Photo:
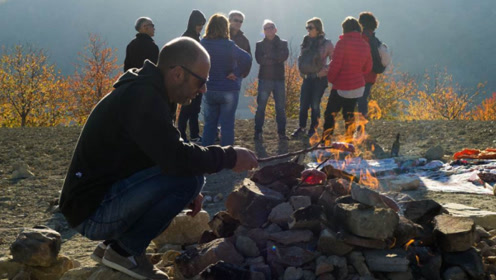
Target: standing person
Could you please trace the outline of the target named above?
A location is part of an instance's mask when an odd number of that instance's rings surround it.
[[[202,102],[204,107],[204,126],[202,143],[204,146],[213,144],[217,134],[217,124],[221,125],[221,146],[234,144],[234,130],[235,114],[238,103],[242,76],[251,65],[251,56],[229,39],[229,26],[227,18],[223,15],[219,14],[214,14],[209,20],[207,24],[205,37],[201,41],[201,43],[209,53],[212,63],[207,84],[208,90],[204,93]]]
[[[310,138],[316,132],[316,128],[319,124],[320,114],[320,102],[328,83],[326,78],[328,69],[327,61],[333,54],[334,47],[331,41],[325,38],[325,36],[322,19],[315,17],[306,22],[306,28],[308,32],[301,45],[300,55],[298,59],[298,66],[300,71],[300,75],[304,78],[301,88],[299,119],[299,127],[292,133],[292,137],[298,137],[304,135],[308,117],[308,109],[311,108],[311,120],[310,127],[307,134]]]
[[[184,141],[188,143],[188,138],[186,134],[186,128],[189,122],[190,139],[192,142],[199,143],[201,142],[201,138],[199,132],[199,124],[198,120],[199,114],[201,110],[201,105],[202,95],[200,92],[197,97],[192,100],[191,104],[181,106],[181,108],[178,119],[178,128]],[[182,36],[190,37],[200,43],[201,38],[200,34],[206,21],[204,14],[198,10],[193,10],[189,18],[187,29]]]
[[[375,17],[371,12],[362,12],[359,16],[359,23],[363,26],[362,36],[365,41],[371,46],[371,40],[375,38],[375,31],[379,24],[378,20]],[[364,75],[366,85],[365,83],[364,93],[362,97],[358,98],[358,111],[364,118],[368,119],[368,101],[371,91],[372,87],[376,81],[378,75],[372,70]]]
[[[275,23],[269,20],[265,20],[263,26],[265,37],[262,41],[257,42],[255,54],[256,61],[260,64],[258,79],[257,109],[255,116],[255,129],[254,140],[262,140],[263,127],[267,102],[272,91],[275,103],[277,128],[278,135],[280,140],[288,140],[286,133],[285,92],[285,81],[284,62],[288,59],[289,53],[287,41],[281,39],[276,35],[277,31]]]
[[[141,17],[136,20],[135,28],[138,33],[136,34],[136,38],[131,41],[127,46],[126,51],[126,55],[124,63],[124,72],[131,68],[141,68],[145,60],[147,59],[156,64],[158,62],[159,48],[154,42],[152,38],[155,33],[155,28],[153,23],[151,19],[147,17]]]
[[[239,47],[247,52],[250,56],[252,55],[249,41],[241,30],[242,25],[245,19],[245,15],[241,12],[236,10],[231,10],[228,15],[230,30],[229,29],[230,35],[230,39]],[[251,64],[242,74],[243,78],[247,77],[251,69]],[[241,79],[240,82],[241,84]]]
[[[256,167],[257,161],[254,153],[244,148],[214,146],[204,147],[184,143],[173,124],[171,103],[187,104],[200,92],[205,92],[210,63],[208,54],[200,44],[189,38],[176,38],[162,48],[157,66],[147,60],[141,69],[132,69],[121,76],[114,86],[114,90],[103,98],[92,111],[84,126],[75,149],[62,190],[60,200],[60,209],[72,228],[91,240],[105,240],[98,245],[92,255],[93,259],[137,279],[169,279],[165,273],[157,269],[147,258],[145,250],[152,240],[166,229],[174,217],[187,205],[192,211],[188,213],[194,217],[201,209],[203,197],[200,192],[204,184],[204,173],[214,173],[226,168],[239,172]]]
[[[329,68],[327,77],[329,82],[332,83],[332,88],[326,108],[323,139],[328,140],[332,136],[335,125],[335,118],[338,112],[342,110],[347,135],[350,139],[353,132],[349,128],[353,121],[353,116],[357,100],[363,95],[365,83],[364,74],[370,72],[372,68],[372,59],[369,44],[363,40],[361,34],[362,28],[357,19],[351,17],[347,17],[342,24],[343,33],[336,45]]]

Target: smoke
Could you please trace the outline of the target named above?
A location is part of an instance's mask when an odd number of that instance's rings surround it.
[[[0,0],[0,5],[1,5],[7,2],[9,0]]]

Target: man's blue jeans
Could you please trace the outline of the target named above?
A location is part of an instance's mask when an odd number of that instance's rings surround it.
[[[285,93],[285,84],[284,80],[268,80],[260,79],[258,84],[257,107],[255,118],[255,132],[260,133],[263,131],[263,127],[264,123],[266,106],[271,92],[273,93],[274,100],[275,104],[276,118],[277,128],[278,134],[286,134],[286,123],[285,102],[286,98]]]
[[[311,108],[311,121],[310,128],[313,129],[318,126],[321,114],[320,109],[320,105],[321,99],[328,85],[327,77],[324,76],[319,78],[315,77],[304,78],[301,88],[300,102],[299,121],[299,128],[305,128],[307,123],[308,115],[308,109]]]
[[[123,180],[114,183],[105,196],[98,209],[85,221],[74,229],[91,240],[114,240],[126,251],[135,256],[141,255],[146,249],[151,241],[166,229],[174,217],[195,199],[203,187],[205,180],[204,176],[195,176],[185,177],[166,175],[156,166],[138,172]]]
[[[239,91],[207,91],[203,96],[202,105],[203,103],[204,127],[202,141],[203,146],[213,145],[217,135],[217,125],[219,124],[221,128],[221,146],[234,145],[234,134],[235,114],[239,99]]]

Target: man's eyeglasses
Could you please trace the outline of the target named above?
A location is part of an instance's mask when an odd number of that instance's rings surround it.
[[[143,26],[148,27],[146,26],[151,26],[153,29],[154,25],[155,24],[146,24]]]
[[[243,23],[243,20],[237,19],[233,19],[233,22],[242,23]]]
[[[310,31],[311,30],[315,29],[315,27],[313,26],[306,26],[306,30]]]
[[[263,28],[265,29],[263,30],[268,30],[275,29],[275,27],[273,26],[268,26]]]
[[[193,72],[193,71],[186,67],[182,65],[174,65],[169,68],[172,69],[178,66],[179,66],[193,76],[199,80],[200,80],[201,84],[200,82],[199,88],[200,88],[207,83],[208,79],[208,78],[206,79]]]

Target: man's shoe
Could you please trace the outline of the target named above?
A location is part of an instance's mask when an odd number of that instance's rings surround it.
[[[141,256],[134,256],[126,257],[122,256],[116,252],[109,246],[106,251],[102,260],[102,263],[107,266],[114,269],[126,274],[136,279],[169,279],[166,273],[156,268],[149,260],[146,256],[146,254],[142,254]]]
[[[279,133],[278,136],[279,140],[289,140],[289,137],[282,133]]]
[[[97,246],[93,252],[90,256],[90,258],[99,263],[102,263],[102,259],[104,256],[107,246],[102,242],[100,242]]]
[[[291,137],[296,138],[302,136],[304,134],[305,130],[304,128],[299,128],[295,130],[291,135]]]

